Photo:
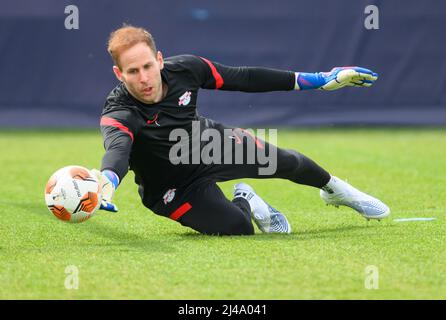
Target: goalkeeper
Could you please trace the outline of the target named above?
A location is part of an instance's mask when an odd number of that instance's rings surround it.
[[[257,67],[230,67],[194,55],[183,55],[166,58],[158,51],[150,33],[143,29],[130,26],[125,26],[111,33],[108,44],[108,50],[114,62],[113,70],[120,83],[111,91],[106,100],[100,124],[106,152],[102,160],[101,171],[93,170],[103,185],[103,201],[100,209],[117,212],[117,208],[112,202],[113,194],[129,170],[133,170],[143,204],[155,213],[174,220],[203,234],[222,235],[247,235],[254,234],[253,220],[264,233],[291,233],[291,227],[285,215],[270,206],[248,184],[240,183],[235,186],[233,200],[229,202],[215,182],[246,178],[281,178],[320,189],[320,196],[328,204],[337,206],[344,205],[350,207],[367,219],[381,219],[389,215],[390,209],[379,200],[357,189],[326,171],[313,161],[297,151],[282,149],[259,139],[242,129],[229,127],[196,114],[198,89],[210,89],[251,92],[283,91],[316,89],[321,90],[335,90],[346,86],[359,87],[370,87],[377,78],[377,74],[367,69],[358,67],[335,67],[329,72],[310,73],[286,71]],[[207,129],[213,129],[221,134],[221,144],[243,145],[242,163],[237,164],[220,161],[211,164],[197,163],[173,163],[171,151],[176,142],[170,139],[171,131],[180,129],[192,136],[197,134],[192,127],[195,122],[200,124],[200,134]],[[276,171],[269,175],[260,175],[258,170],[264,166],[256,155],[254,163],[248,163],[250,145],[254,145],[254,153],[261,149],[276,155]],[[210,142],[200,142],[200,150],[204,148]],[[230,158],[235,159],[236,155],[232,154]],[[193,136],[187,143],[191,143]]]

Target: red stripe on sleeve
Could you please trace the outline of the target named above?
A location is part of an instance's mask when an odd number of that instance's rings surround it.
[[[223,79],[221,75],[217,70],[216,68],[212,63],[212,62],[202,57],[200,57],[201,59],[207,63],[210,68],[212,72],[212,74],[216,82],[216,89],[218,89],[222,87],[224,83]]]
[[[192,208],[192,207],[189,202],[186,202],[173,212],[169,217],[174,220],[176,221],[177,220]]]
[[[101,120],[100,125],[107,126],[111,126],[115,127],[124,132],[128,134],[131,138],[132,142],[134,141],[134,137],[132,132],[125,126],[118,121],[112,118],[106,117],[102,117]]]

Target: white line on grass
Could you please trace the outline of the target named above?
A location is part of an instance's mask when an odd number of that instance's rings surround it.
[[[418,221],[432,221],[437,219],[435,218],[402,218],[398,219],[394,219],[395,222],[401,222]]]

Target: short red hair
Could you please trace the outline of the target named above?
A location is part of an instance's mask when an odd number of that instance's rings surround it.
[[[114,64],[120,68],[119,59],[120,54],[124,51],[141,42],[146,43],[156,56],[157,53],[156,44],[150,32],[142,28],[129,25],[124,25],[124,26],[116,30],[111,33],[108,42],[108,49],[107,49],[113,60]]]

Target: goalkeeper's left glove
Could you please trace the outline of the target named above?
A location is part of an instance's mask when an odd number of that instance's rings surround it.
[[[295,89],[298,90],[316,89],[325,90],[334,90],[339,89],[345,86],[364,87],[370,87],[378,78],[378,74],[368,69],[360,67],[335,67],[330,72],[306,73],[296,72],[296,80]]]
[[[99,182],[101,186],[102,190],[102,199],[100,209],[113,212],[118,212],[118,207],[111,202],[114,192],[117,187],[119,183],[119,178],[116,173],[110,170],[105,170],[101,172],[95,169],[91,169],[91,173],[95,175]]]

